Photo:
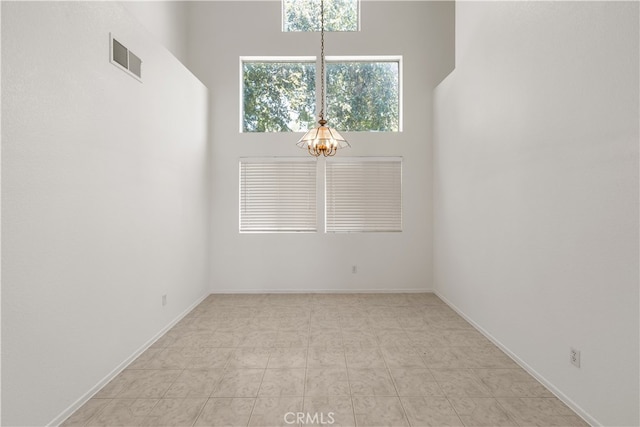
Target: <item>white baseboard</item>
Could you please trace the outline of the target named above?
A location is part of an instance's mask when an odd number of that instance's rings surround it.
[[[466,314],[437,291],[433,291],[441,300],[462,317],[476,329],[512,359],[517,364],[530,374],[547,388],[553,394],[570,408],[587,423],[594,427],[600,427],[604,426],[600,423],[554,385],[525,362],[521,359],[487,331],[466,315]]]
[[[154,336],[139,348],[130,356],[127,358],[108,374],[86,393],[77,400],[47,425],[49,427],[58,426],[62,423],[77,410],[88,401],[109,382],[120,373],[132,362],[138,357],[169,330],[206,298],[210,294],[206,293],[175,318]]]
[[[392,290],[370,289],[325,289],[303,290],[289,290],[267,289],[246,290],[230,289],[221,289],[219,290],[211,290],[211,294],[354,294],[367,293],[378,294],[401,293],[434,293],[434,291],[430,289],[396,289]]]

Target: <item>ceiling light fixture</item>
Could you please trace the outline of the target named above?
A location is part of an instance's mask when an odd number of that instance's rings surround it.
[[[319,117],[318,126],[308,131],[296,144],[301,148],[307,148],[309,153],[317,158],[321,154],[326,157],[335,155],[338,149],[350,147],[350,145],[336,130],[326,126],[327,122],[324,117],[325,99],[325,66],[324,43],[324,0],[321,0],[321,86],[320,99],[321,107]]]

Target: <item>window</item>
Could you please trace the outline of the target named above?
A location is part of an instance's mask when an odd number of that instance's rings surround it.
[[[327,94],[326,117],[331,126],[342,131],[375,131],[394,132],[401,131],[401,57],[328,57],[326,64],[326,88]],[[241,132],[303,132],[314,127],[317,119],[316,114],[316,78],[317,74],[315,58],[304,57],[287,59],[241,58],[242,78],[242,103]]]
[[[311,232],[316,231],[316,161],[312,158],[282,158],[278,159],[240,159],[240,232]]]
[[[402,231],[402,158],[331,158],[326,161],[326,179],[325,210],[326,232],[383,232]]]
[[[332,126],[342,131],[379,131],[396,132],[400,130],[400,58],[381,60],[344,60],[333,58],[328,58],[326,66],[327,106],[327,116]]]
[[[301,32],[320,31],[320,0],[282,0],[283,22],[283,32]],[[359,31],[359,0],[325,0],[324,4],[325,14],[325,31]]]
[[[325,164],[325,232],[402,232],[402,158],[387,158],[363,157],[359,158],[329,158]],[[316,202],[317,163],[314,158],[297,157],[293,158],[244,158],[240,160],[240,232],[317,232],[316,217]]]
[[[242,132],[301,132],[314,127],[315,119],[315,58],[308,58],[301,60],[273,60],[269,61],[241,58],[242,70]]]

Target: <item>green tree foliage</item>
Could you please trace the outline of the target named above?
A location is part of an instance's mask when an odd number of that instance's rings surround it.
[[[283,0],[283,29],[285,32],[294,31],[320,31],[321,27],[320,22],[320,0]],[[324,0],[325,18],[325,31],[358,31],[358,0]]]
[[[399,130],[399,63],[394,61],[386,62],[353,61],[349,62],[331,62],[327,64],[326,83],[327,95],[325,117],[333,128],[346,131],[387,131],[394,132]],[[243,132],[290,132],[305,131],[315,126],[315,105],[315,63],[247,62],[243,64],[243,105],[244,111]]]
[[[314,126],[315,118],[315,63],[251,62],[244,62],[243,67],[243,132],[272,132],[305,131]]]
[[[399,62],[344,62],[327,64],[327,119],[332,127],[347,131],[399,131]]]

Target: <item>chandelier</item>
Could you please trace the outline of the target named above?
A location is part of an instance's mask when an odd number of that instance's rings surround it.
[[[318,126],[308,131],[296,144],[301,148],[307,148],[309,153],[313,156],[317,157],[322,154],[326,157],[335,155],[338,149],[350,147],[350,145],[336,130],[326,126],[327,122],[324,117],[325,101],[325,66],[324,43],[324,0],[321,0],[321,79],[320,105],[321,105],[319,116]]]

